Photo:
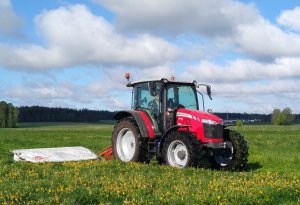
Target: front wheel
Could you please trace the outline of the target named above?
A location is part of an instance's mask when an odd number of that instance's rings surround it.
[[[164,143],[163,148],[163,158],[165,163],[171,166],[176,167],[182,168],[190,166],[198,166],[201,159],[201,145],[199,141],[197,140],[195,136],[188,132],[179,131],[175,131],[169,135]]]
[[[241,135],[237,132],[231,130],[225,129],[224,132],[224,141],[227,141],[232,143],[232,147],[231,148],[221,149],[217,149],[213,150],[213,155],[210,159],[213,168],[225,170],[231,170],[233,171],[242,170],[245,166],[248,160],[248,148],[247,143],[243,136]]]

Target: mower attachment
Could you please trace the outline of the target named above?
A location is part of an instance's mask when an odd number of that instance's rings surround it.
[[[107,147],[102,150],[101,150],[95,153],[98,155],[102,158],[104,158],[106,160],[112,160],[113,158],[113,152],[112,147],[111,145]]]

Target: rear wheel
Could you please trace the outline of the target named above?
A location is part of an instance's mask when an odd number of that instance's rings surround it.
[[[201,151],[202,151],[200,142],[196,138],[195,136],[188,132],[179,131],[175,131],[168,136],[163,146],[163,158],[165,163],[171,166],[182,168],[190,166],[198,166],[200,162],[201,158]]]
[[[116,126],[115,126],[112,137],[112,141],[113,151],[115,158],[125,162],[145,162],[147,159],[147,149],[145,140],[141,139],[140,134],[139,128],[134,120],[130,118],[120,120]]]
[[[228,141],[232,143],[232,147],[231,148],[223,149],[217,149],[213,150],[213,156],[210,158],[213,168],[225,170],[240,170],[244,168],[247,162],[248,154],[248,148],[247,143],[243,136],[241,135],[237,132],[231,130],[225,129],[224,132],[224,141]]]

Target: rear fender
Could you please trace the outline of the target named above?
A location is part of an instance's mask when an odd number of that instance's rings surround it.
[[[128,117],[132,117],[136,122],[140,130],[142,138],[154,138],[154,133],[152,125],[150,120],[147,115],[144,112],[140,111],[132,110],[128,110],[126,111],[120,111],[115,114],[114,117],[115,120],[119,120]]]

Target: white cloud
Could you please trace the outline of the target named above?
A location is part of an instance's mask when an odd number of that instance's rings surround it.
[[[212,82],[216,83],[219,82],[226,82],[230,83],[243,82],[247,82],[259,80],[273,79],[292,78],[300,77],[300,58],[280,58],[270,63],[265,63],[259,62],[249,59],[242,60],[240,59],[234,60],[223,66],[218,65],[207,61],[205,61],[195,66],[188,67],[185,71],[181,76],[185,79],[195,79],[199,81]]]
[[[63,7],[53,10],[44,12],[35,19],[40,32],[47,42],[47,46],[33,45],[22,45],[19,47],[12,47],[5,45],[0,45],[0,64],[9,67],[35,69],[42,69],[62,67],[66,67],[81,64],[123,65],[132,66],[151,66],[160,64],[174,59],[177,55],[178,51],[176,47],[159,38],[147,34],[139,35],[130,38],[119,34],[115,32],[113,27],[102,17],[93,15],[84,5],[74,5],[67,8]]]
[[[105,97],[115,95],[115,96],[120,95],[122,96],[123,92],[127,92],[132,89],[126,86],[127,82],[125,78],[125,73],[130,73],[130,81],[137,81],[141,79],[154,79],[169,78],[175,75],[175,71],[169,66],[165,65],[166,66],[162,66],[148,67],[143,69],[125,68],[111,68],[105,70],[105,75],[101,76],[101,79],[96,77],[93,82],[88,85],[86,89],[86,93],[99,97]]]
[[[271,80],[271,81],[255,83],[250,84],[242,83],[231,84],[229,83],[214,83],[213,87],[214,91],[216,94],[224,97],[243,96],[243,97],[248,95],[252,96],[273,95],[279,95],[283,96],[288,94],[289,97],[292,97],[300,93],[298,87],[300,80],[295,81],[283,80]]]
[[[143,70],[140,74],[140,78],[143,79],[154,79],[169,78],[175,74],[175,71],[169,66],[158,66],[154,67],[150,67],[146,69]]]
[[[41,88],[38,88],[33,91],[38,95],[38,96],[50,98],[54,98],[69,97],[73,95],[73,93],[70,89],[63,87],[45,87]]]
[[[65,86],[60,85],[58,86],[51,86],[40,84],[41,85],[33,86],[18,86],[10,88],[9,88],[4,92],[4,96],[7,96],[17,98],[38,98],[36,99],[42,98],[46,99],[63,98],[69,98],[74,96],[75,95],[74,91],[69,88]]]
[[[106,106],[112,110],[120,110],[124,109],[128,110],[129,109],[128,105],[125,104],[125,103],[118,99],[114,97],[109,96],[111,97],[102,98],[101,100]]]
[[[295,9],[283,11],[277,19],[277,22],[282,25],[287,27],[293,30],[300,32],[300,20],[299,22],[300,16],[300,7],[296,6],[298,7],[293,8]]]
[[[227,97],[216,97],[215,95],[213,101],[217,101],[221,102],[222,106],[217,109],[219,110],[213,109],[216,112],[232,112],[241,113],[245,112],[248,113],[257,113],[270,114],[276,108],[283,109],[286,107],[292,108],[293,113],[299,113],[300,111],[299,107],[297,104],[297,100],[299,103],[300,96],[298,93],[297,98],[291,98],[287,96],[283,95],[259,95],[251,94],[245,95],[241,93],[235,96]]]
[[[113,11],[116,16],[116,23],[119,28],[129,31],[164,32],[174,34],[189,31],[195,31],[207,35],[221,35],[231,33],[234,28],[239,24],[255,20],[259,14],[253,5],[247,5],[236,1],[226,0],[212,0],[208,1],[202,0],[188,0],[184,1],[178,0],[154,0],[150,1],[146,0],[125,0],[121,1],[101,0],[96,1]]]
[[[18,34],[20,25],[21,25],[21,21],[18,16],[14,13],[11,5],[11,1],[9,0],[1,0],[0,3],[0,34],[3,34],[7,36],[15,36]]]
[[[74,82],[63,81],[57,82],[57,79],[46,79],[46,77],[39,78],[27,80],[24,82],[19,83],[8,86],[2,86],[3,90],[0,94],[0,98],[5,99],[9,99],[8,102],[15,102],[19,105],[37,105],[52,106],[50,107],[56,106],[56,107],[60,106],[74,108],[74,105],[79,104],[83,107],[94,102],[98,98],[91,93],[87,93],[85,87],[79,85]]]
[[[100,95],[107,94],[108,90],[107,84],[108,86],[109,84],[102,82],[94,82],[89,85],[87,90],[92,94],[97,95],[97,96]]]
[[[259,59],[274,59],[279,57],[296,56],[300,56],[300,37],[298,34],[285,32],[264,19],[262,19],[251,24],[240,25],[237,29],[236,35],[232,37],[237,49],[241,52]]]
[[[223,66],[217,65],[210,62],[204,62],[197,66],[187,68],[180,76],[186,80],[192,80],[194,79],[201,83],[207,83],[212,85],[213,99],[219,103],[219,108],[214,111],[224,112],[224,110],[220,110],[220,108],[227,109],[231,112],[267,113],[271,113],[273,109],[277,107],[282,109],[288,106],[292,108],[295,113],[299,113],[300,111],[298,104],[300,97],[299,87],[300,83],[300,58],[280,58],[271,63],[261,63],[251,60],[235,60]],[[212,106],[210,107],[214,108],[214,102],[211,102]]]
[[[249,83],[242,82],[231,84],[230,82],[226,83],[212,83],[212,95],[213,99],[212,101],[206,100],[207,107],[212,108],[216,112],[237,112],[241,113],[245,112],[250,113],[263,113],[268,114],[272,112],[274,108],[278,108],[282,109],[286,107],[291,107],[294,113],[299,113],[300,109],[298,105],[300,98],[300,93],[298,88],[300,83],[300,80],[279,79],[277,80],[266,80]]]
[[[201,0],[189,0],[185,1],[177,0],[155,0],[151,1],[143,0],[124,0],[120,2],[108,0],[98,0],[96,1],[105,6],[113,12],[116,16],[116,23],[117,27],[127,31],[149,32],[159,34],[166,33],[172,36],[192,32],[209,39],[214,42],[214,41],[226,50],[233,50],[256,59],[266,61],[271,61],[279,57],[300,56],[300,36],[296,33],[284,31],[261,16],[259,12],[253,4],[246,4],[238,1],[228,0],[213,0],[209,1]],[[300,7],[296,7],[294,10],[284,12],[279,18],[279,22],[285,25],[296,29],[300,28],[300,24],[298,20],[300,17]],[[211,49],[207,47],[208,53]]]

